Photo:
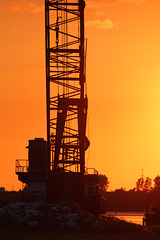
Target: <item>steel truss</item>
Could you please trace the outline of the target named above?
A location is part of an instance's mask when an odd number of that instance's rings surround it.
[[[84,41],[84,12],[85,4],[84,0],[45,0],[45,7],[46,31],[46,79],[47,101],[47,140],[49,144],[49,169],[56,171],[65,171],[81,172],[83,175],[85,171],[85,151],[89,145],[89,141],[86,136],[87,99],[87,96],[85,90],[85,53],[86,49]]]

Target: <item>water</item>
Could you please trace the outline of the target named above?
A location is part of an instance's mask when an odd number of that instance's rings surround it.
[[[126,220],[124,221],[130,222],[141,225],[143,225],[143,222],[144,212],[119,212],[111,211],[107,211],[106,214],[106,216],[113,216],[121,220]]]

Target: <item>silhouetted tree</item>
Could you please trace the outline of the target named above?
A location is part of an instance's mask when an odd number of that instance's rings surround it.
[[[143,176],[139,178],[136,183],[136,190],[139,191],[143,191],[144,189],[144,177]]]
[[[147,176],[145,180],[143,176],[139,178],[136,183],[136,190],[139,191],[144,191],[148,192],[152,190],[152,179],[148,177]]]
[[[101,190],[106,191],[109,186],[109,182],[110,183],[107,176],[105,175],[100,174],[99,177],[100,177],[100,181],[99,181],[98,185]]]
[[[158,174],[154,179],[154,189],[156,190],[160,190],[160,176]]]
[[[146,177],[146,179],[144,183],[143,190],[148,192],[152,190],[152,179],[148,177]]]

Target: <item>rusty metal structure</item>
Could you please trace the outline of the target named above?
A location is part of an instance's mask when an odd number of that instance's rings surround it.
[[[48,158],[49,162],[49,169],[56,171],[81,172],[83,175],[85,171],[85,151],[89,145],[89,141],[85,135],[86,129],[87,107],[87,94],[85,91],[85,66],[86,58],[85,54],[86,50],[84,34],[84,12],[85,4],[84,0],[46,0],[45,5],[46,38],[46,79],[47,101],[47,141],[49,144],[49,154]]]

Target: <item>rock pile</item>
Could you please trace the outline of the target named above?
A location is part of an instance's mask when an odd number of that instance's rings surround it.
[[[14,203],[9,203],[5,206],[0,208],[0,223],[13,224],[20,224],[24,226],[33,227],[37,227],[44,226],[43,227],[59,228],[63,227],[70,228],[78,228],[76,229],[98,227],[98,222],[95,216],[79,207],[77,204],[72,204],[68,205],[67,203],[63,202],[57,204],[53,203],[35,202],[16,202]]]
[[[136,232],[142,230],[141,226],[129,223],[113,218],[102,216],[97,217],[86,211],[76,204],[67,204],[66,202],[62,202],[57,204],[53,203],[35,202],[13,202],[15,203],[10,203],[0,208],[0,228],[9,228],[9,226],[14,227],[18,227],[18,229],[22,229],[23,227],[28,228],[46,230],[44,229],[59,230],[71,229],[78,230],[104,231],[111,232]]]

